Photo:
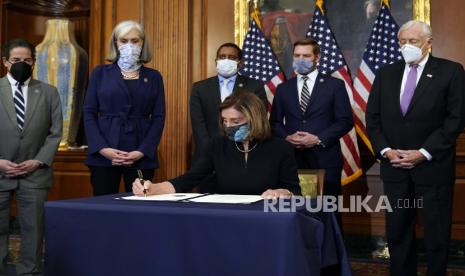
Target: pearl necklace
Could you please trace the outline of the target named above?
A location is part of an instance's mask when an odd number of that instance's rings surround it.
[[[121,73],[124,79],[138,79],[139,77],[139,70],[136,71],[128,72],[121,71]]]
[[[247,150],[243,150],[239,148],[241,147],[238,146],[236,141],[235,140],[235,145],[237,149],[238,150],[243,153],[248,153],[255,149],[258,144],[257,142],[252,148],[251,148]]]

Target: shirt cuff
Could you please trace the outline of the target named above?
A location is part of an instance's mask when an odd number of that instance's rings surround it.
[[[420,150],[419,148],[420,153],[421,153],[426,157],[428,161],[431,161],[432,159],[432,157],[430,153],[423,148],[421,148]]]
[[[392,148],[388,147],[383,149],[380,151],[381,156],[386,157],[384,154],[389,150],[392,150],[390,149]]]

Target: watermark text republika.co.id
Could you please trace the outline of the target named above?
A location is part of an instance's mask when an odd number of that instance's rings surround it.
[[[294,196],[290,198],[282,198],[264,199],[264,212],[294,212],[303,208],[310,212],[365,212],[369,213],[385,211],[386,212],[392,212],[396,209],[423,208],[423,198],[415,198],[397,199],[391,202],[385,194],[375,198],[371,195],[362,196],[360,195],[352,195],[344,198],[343,196],[336,196],[324,195],[322,196],[312,197]]]

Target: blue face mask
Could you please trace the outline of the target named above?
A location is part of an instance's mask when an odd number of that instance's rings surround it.
[[[117,63],[121,70],[127,72],[132,72],[137,70],[142,66],[139,62],[141,51],[141,47],[135,44],[131,43],[127,43],[122,45],[118,48],[119,53],[119,57]]]
[[[225,130],[226,135],[229,139],[233,141],[240,142],[245,141],[248,136],[250,132],[249,129],[248,123],[244,123],[239,125],[227,127],[224,128]]]
[[[315,69],[315,64],[313,61],[304,59],[302,58],[294,58],[293,63],[293,68],[296,72],[300,74],[305,75],[311,72]]]

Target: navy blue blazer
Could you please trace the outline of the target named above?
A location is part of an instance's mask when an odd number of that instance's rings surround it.
[[[132,97],[117,64],[98,65],[92,73],[90,79],[84,105],[84,125],[89,148],[86,164],[94,166],[111,166],[111,161],[102,156],[98,151],[107,147],[129,151],[138,150],[145,156],[136,162],[132,167],[145,169],[158,168],[157,148],[159,144],[164,126],[165,116],[165,109],[164,88],[162,76],[158,71],[142,66],[137,86],[137,97]]]
[[[274,135],[280,137],[285,138],[289,135],[293,134],[297,131],[304,131],[318,136],[324,146],[316,146],[307,150],[313,168],[318,168],[341,167],[343,161],[340,146],[339,139],[352,129],[353,125],[353,117],[352,110],[345,86],[343,81],[330,76],[319,73],[314,85],[306,112],[303,115],[300,106],[297,87],[297,76],[283,83],[278,86],[273,101],[272,110],[270,116],[270,122]]]

